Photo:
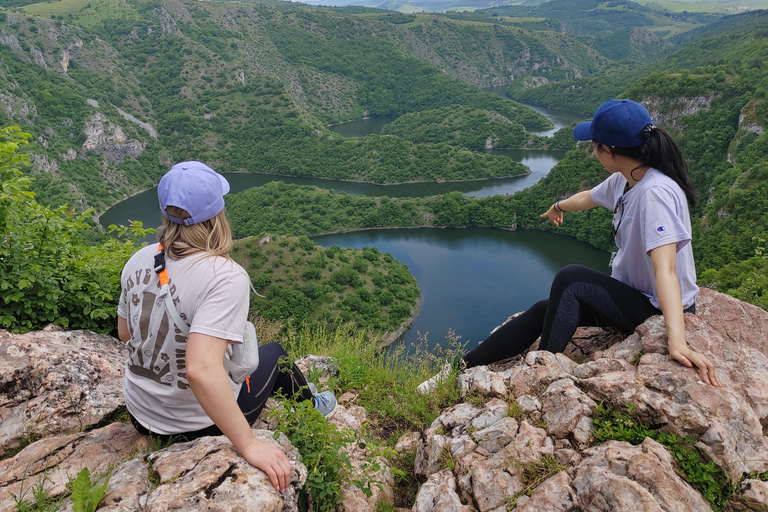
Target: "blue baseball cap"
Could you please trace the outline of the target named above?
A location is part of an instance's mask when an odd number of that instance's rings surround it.
[[[624,99],[622,100],[610,100],[602,104],[594,114],[592,121],[578,124],[574,129],[574,138],[581,141],[592,140],[614,147],[637,147],[645,143],[648,137],[646,127],[654,124],[647,110],[640,104],[631,100]]]
[[[225,178],[206,165],[198,161],[176,163],[163,177],[158,185],[158,195],[161,212],[165,218],[172,222],[188,226],[209,220],[219,214],[224,208],[224,196],[229,192],[230,188],[229,184]],[[180,208],[189,213],[190,217],[184,219],[170,215],[165,211],[168,206]]]

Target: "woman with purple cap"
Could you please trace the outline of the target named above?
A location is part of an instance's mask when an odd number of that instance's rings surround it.
[[[696,192],[679,147],[667,132],[655,126],[647,110],[639,103],[629,100],[612,100],[601,105],[590,122],[581,123],[573,130],[576,140],[591,140],[595,156],[611,175],[595,187],[554,203],[541,217],[558,226],[564,223],[564,212],[581,211],[601,206],[614,210],[612,231],[618,250],[612,258],[612,276],[578,265],[566,266],[555,276],[548,299],[537,302],[528,310],[505,323],[459,361],[459,365],[469,367],[484,365],[520,354],[541,337],[540,350],[562,352],[578,326],[614,327],[626,335],[630,334],[650,316],[662,314],[666,324],[670,357],[687,367],[697,367],[704,383],[721,386],[715,368],[707,357],[691,349],[685,340],[684,313],[694,313],[698,290],[691,244],[691,225],[688,207],[696,204]],[[451,371],[447,366],[441,373],[418,386],[421,392],[426,392]]]
[[[158,231],[159,243],[142,248],[125,265],[121,278],[122,292],[118,307],[118,335],[126,343],[128,355],[123,389],[127,408],[133,424],[140,432],[169,440],[189,440],[204,436],[225,434],[249,463],[263,470],[279,492],[290,485],[292,468],[284,452],[274,445],[256,438],[250,428],[270,395],[278,391],[288,396],[299,394],[303,399],[313,400],[317,409],[327,417],[333,412],[337,401],[331,392],[312,394],[304,377],[295,365],[287,363],[288,372],[277,368],[288,355],[277,342],[258,347],[258,367],[241,383],[236,383],[224,368],[232,358],[234,344],[243,344],[246,329],[251,281],[244,269],[229,257],[233,238],[224,211],[224,195],[230,191],[225,178],[203,163],[192,161],[177,164],[160,181],[158,193],[163,222]]]

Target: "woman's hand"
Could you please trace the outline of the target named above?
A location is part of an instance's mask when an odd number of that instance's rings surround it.
[[[291,465],[287,457],[278,447],[255,438],[250,426],[238,406],[222,362],[228,344],[227,340],[193,332],[188,337],[186,356],[187,376],[192,391],[205,412],[229,439],[242,456],[253,466],[265,471],[278,492],[282,492],[290,483]]]
[[[539,216],[542,218],[547,218],[554,226],[559,227],[563,222],[563,212],[555,210],[555,203],[543,214]]]
[[[705,383],[713,385],[717,387],[721,387],[721,383],[717,376],[715,367],[706,356],[695,351],[686,346],[686,347],[678,349],[674,349],[670,347],[670,351],[669,356],[683,365],[689,368],[696,366],[699,370],[702,379]]]
[[[269,477],[273,485],[279,492],[283,492],[290,484],[291,478],[292,466],[288,458],[282,450],[273,444],[255,438],[241,451],[241,455],[245,458],[248,463],[264,471]]]
[[[649,254],[654,272],[657,294],[661,310],[663,314],[667,330],[669,357],[690,368],[694,366],[698,368],[702,379],[705,383],[720,387],[721,383],[718,378],[714,366],[707,357],[689,348],[685,338],[685,331],[684,314],[678,278],[676,272],[676,243],[672,243],[652,249]]]
[[[540,215],[541,218],[547,218],[554,226],[559,227],[563,222],[563,211],[571,212],[588,210],[599,205],[592,199],[591,190],[585,190],[559,201],[551,206],[544,214]]]

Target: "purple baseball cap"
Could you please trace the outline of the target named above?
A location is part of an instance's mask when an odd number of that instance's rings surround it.
[[[610,100],[602,104],[594,114],[592,121],[578,124],[574,129],[574,138],[581,141],[592,140],[614,147],[636,147],[645,143],[648,136],[644,129],[649,125],[653,125],[650,115],[642,105],[634,101],[625,99],[621,100]]]
[[[206,165],[198,161],[189,161],[176,164],[163,176],[158,187],[158,195],[161,212],[165,218],[172,222],[189,226],[211,219],[220,213],[224,208],[224,197],[230,190],[229,184],[225,178]],[[180,208],[188,212],[190,217],[184,219],[170,215],[165,210],[170,206]]]

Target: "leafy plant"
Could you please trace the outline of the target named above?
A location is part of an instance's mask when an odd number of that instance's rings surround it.
[[[371,486],[376,484],[369,475],[379,470],[380,466],[376,457],[372,457],[364,464],[359,473],[354,470],[348,451],[355,445],[364,447],[368,444],[356,433],[348,429],[338,430],[315,409],[311,401],[298,401],[294,398],[283,398],[280,405],[269,412],[269,417],[276,420],[278,430],[284,433],[301,454],[302,460],[308,470],[306,485],[312,499],[313,509],[322,512],[334,512],[343,500],[342,490],[346,484],[354,484],[368,496],[372,494]]]
[[[135,241],[146,236],[147,232],[139,223],[128,227],[114,228],[124,239],[109,238],[101,245],[89,245],[85,239],[92,231],[90,210],[77,214],[66,206],[50,208],[38,203],[28,188],[32,180],[23,175],[20,169],[29,163],[29,157],[16,152],[31,136],[16,127],[0,130],[0,237],[4,241],[0,248],[0,326],[18,332],[41,328],[50,323],[68,327],[110,332],[115,328],[114,315],[120,292],[120,270],[135,249]]]
[[[98,505],[108,491],[108,484],[111,474],[107,474],[104,482],[100,484],[91,480],[88,467],[82,469],[74,479],[70,482],[71,496],[73,507],[75,512],[95,512]]]
[[[682,437],[639,424],[633,417],[634,406],[628,405],[626,412],[612,410],[600,403],[593,413],[593,421],[595,425],[594,438],[598,444],[610,440],[624,441],[637,445],[648,437],[665,446],[673,455],[681,473],[688,482],[696,488],[715,510],[723,510],[736,487],[726,473],[712,461],[707,461],[699,449],[695,447],[696,440],[691,436]]]

